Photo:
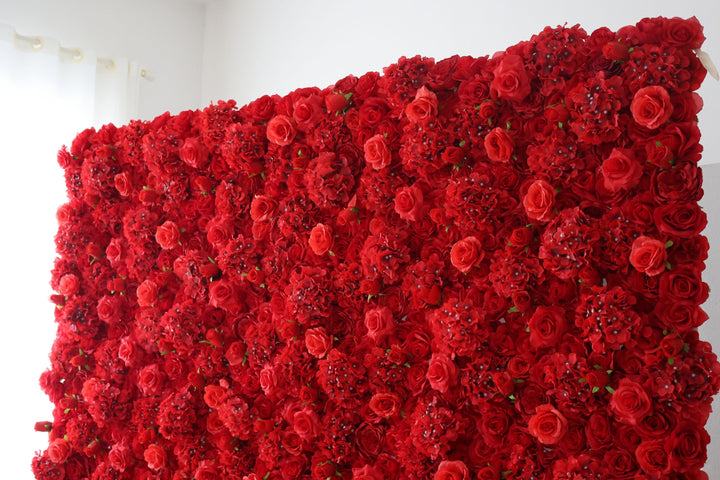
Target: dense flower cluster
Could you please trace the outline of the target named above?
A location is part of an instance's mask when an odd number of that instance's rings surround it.
[[[403,58],[380,73],[346,77],[328,88],[302,88],[284,96],[265,96],[239,109],[233,101],[150,121],[85,130],[58,157],[66,173],[69,201],[58,210],[57,259],[52,278],[58,334],[41,386],[56,406],[52,422],[38,422],[37,430],[49,432],[49,447],[32,462],[37,479],[316,479],[558,480],[563,479],[703,479],[709,439],[704,427],[720,383],[720,366],[709,344],[697,338],[709,289],[700,277],[707,257],[706,216],[696,203],[703,196],[697,114],[703,104],[695,92],[707,73],[694,52],[705,39],[697,19],[653,18],[613,32],[603,27],[589,35],[578,26],[552,28],[491,57]]]

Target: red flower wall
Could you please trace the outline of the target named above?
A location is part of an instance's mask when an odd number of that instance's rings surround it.
[[[49,432],[49,446],[31,465],[37,479],[479,479],[702,479],[709,438],[704,427],[720,383],[720,365],[708,344],[697,337],[709,288],[700,278],[707,258],[706,215],[698,205],[703,193],[697,116],[703,102],[695,92],[707,73],[694,52],[705,39],[697,19],[652,18],[614,32],[604,28],[588,34],[578,26],[550,28],[491,57],[405,58],[377,73],[346,77],[328,88],[301,88],[283,97],[267,95],[239,109],[233,100],[177,115],[84,131],[57,157],[66,174],[69,202],[58,210],[57,260],[52,276],[58,333],[41,386],[55,405],[53,422],[38,422],[37,430]]]

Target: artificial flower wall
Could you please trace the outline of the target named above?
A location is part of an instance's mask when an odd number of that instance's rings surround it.
[[[380,73],[349,76],[324,89],[303,87],[285,96],[264,96],[239,109],[233,101],[123,126],[84,130],[58,158],[66,173],[69,202],[58,210],[57,259],[52,276],[58,333],[41,386],[55,405],[53,419],[35,427],[50,434],[48,448],[31,465],[37,479],[482,479],[703,479],[709,437],[704,427],[720,383],[720,366],[709,344],[698,338],[697,327],[709,318],[700,307],[709,295],[701,276],[707,256],[706,215],[698,205],[703,193],[697,116],[703,102],[695,92],[707,73],[695,53],[705,39],[697,19],[651,18],[613,32],[605,27],[588,34],[579,26],[550,28],[491,57],[403,58]]]

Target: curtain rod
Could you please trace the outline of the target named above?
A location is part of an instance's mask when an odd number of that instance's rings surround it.
[[[43,38],[38,36],[28,36],[22,35],[13,30],[15,41],[20,41],[26,43],[32,51],[41,51],[45,45]],[[59,44],[59,53],[67,55],[75,62],[81,62],[84,58],[84,53],[82,49],[78,48],[65,47]],[[117,65],[114,59],[103,57],[97,57],[97,63],[103,65],[106,70],[113,71]],[[154,76],[150,72],[145,69],[140,69],[140,76],[149,81],[154,80]]]

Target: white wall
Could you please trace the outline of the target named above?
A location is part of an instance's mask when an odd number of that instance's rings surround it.
[[[140,81],[140,94],[139,119],[151,119],[167,111],[174,113],[200,107],[200,97],[205,5],[189,0],[62,0],[0,0],[0,22],[13,26],[20,35],[55,37],[63,46],[93,49],[102,57],[124,57],[138,62],[140,66],[154,74],[154,81]]]

